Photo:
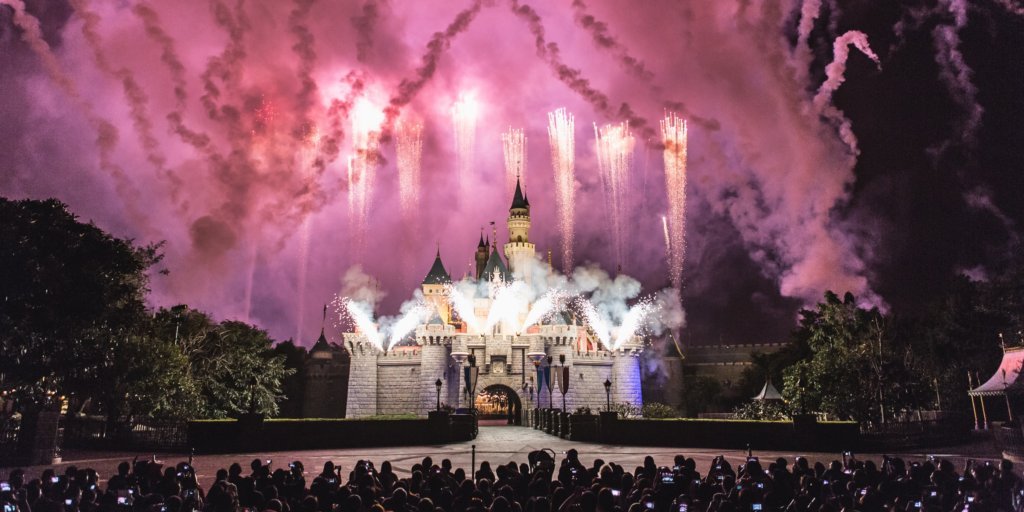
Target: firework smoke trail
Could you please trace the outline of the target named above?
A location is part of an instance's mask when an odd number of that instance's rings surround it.
[[[314,47],[315,40],[313,34],[306,25],[314,0],[294,0],[294,6],[289,14],[288,21],[289,30],[295,39],[292,49],[298,58],[298,71],[297,75],[301,85],[297,98],[298,114],[296,122],[300,130],[305,129],[309,122],[309,112],[315,103],[318,87],[313,75],[316,64],[316,53]]]
[[[939,77],[946,87],[953,99],[965,112],[962,129],[963,137],[970,146],[977,142],[976,134],[981,124],[984,110],[977,99],[978,90],[972,81],[973,70],[968,65],[961,50],[960,32],[968,23],[968,6],[965,0],[943,0],[940,5],[945,4],[948,14],[952,16],[954,22],[953,26],[941,23],[936,25],[932,32],[933,44],[936,50],[935,59],[940,68]]]
[[[252,300],[254,289],[255,279],[258,257],[258,237],[254,237],[250,244],[251,250],[248,263],[248,270],[246,274],[246,280],[243,299],[243,314],[246,323],[251,323],[252,315]]]
[[[397,135],[396,145],[401,213],[406,222],[410,222],[419,206],[420,177],[422,158],[422,141],[423,125],[415,121],[404,120],[398,123],[396,131]]]
[[[390,328],[390,335],[387,350],[390,350],[408,334],[414,330],[426,316],[430,309],[422,304],[417,304],[411,309],[399,318]]]
[[[13,9],[13,22],[22,32],[21,38],[40,59],[48,75],[82,110],[96,135],[95,145],[98,151],[100,167],[113,177],[116,190],[130,216],[139,222],[143,231],[153,233],[155,228],[149,221],[148,214],[138,206],[135,200],[139,193],[132,184],[124,170],[112,161],[112,153],[118,141],[118,130],[107,120],[97,115],[92,104],[82,98],[74,81],[65,73],[49,45],[44,39],[39,20],[27,12],[23,0],[0,0],[0,5],[7,5]]]
[[[474,311],[474,306],[472,300],[465,297],[455,286],[451,285],[447,287],[446,293],[453,308],[458,315],[467,325],[469,332],[480,332],[481,330],[476,318]]]
[[[677,290],[682,290],[682,277],[685,252],[685,212],[687,169],[687,122],[679,118],[673,113],[669,113],[661,122],[662,140],[664,147],[663,153],[669,212],[668,216],[669,250],[669,275],[672,286]]]
[[[161,177],[168,179],[172,184],[172,192],[175,196],[182,182],[165,169],[166,160],[154,135],[148,111],[148,96],[136,80],[134,74],[127,68],[115,68],[104,52],[102,39],[98,31],[100,16],[88,9],[88,0],[71,0],[70,3],[83,21],[82,32],[93,53],[95,61],[100,70],[121,82],[124,97],[129,105],[130,116],[140,144],[145,152],[146,158]]]
[[[565,293],[558,289],[553,289],[548,291],[534,302],[531,306],[519,331],[523,332],[539,322],[553,312],[562,300]]]
[[[357,39],[356,43],[357,57],[357,62],[365,62],[373,45],[373,32],[379,16],[379,10],[376,0],[369,0],[364,3],[359,16],[355,16],[350,19],[351,24],[357,30]]]
[[[383,351],[383,338],[372,318],[372,308],[366,304],[348,298],[344,298],[341,303],[343,307],[343,312],[349,317],[360,333],[366,336],[372,345]]]
[[[174,41],[162,27],[159,16],[147,3],[138,3],[132,8],[132,12],[141,20],[147,35],[150,39],[157,43],[161,50],[161,60],[171,73],[171,80],[178,109],[182,109],[187,99],[187,87],[185,77],[185,68],[177,54]]]
[[[373,187],[379,152],[379,132],[375,130],[380,124],[382,114],[366,101],[356,102],[352,114],[352,152],[349,159],[348,170],[349,204],[350,223],[353,231],[353,244],[355,255],[360,256],[365,240],[368,214],[373,195]]]
[[[611,51],[616,59],[630,74],[645,82],[650,82],[654,77],[653,73],[647,70],[643,62],[629,54],[626,48],[617,41],[610,33],[606,24],[598,20],[587,12],[587,8],[582,0],[573,0],[571,5],[574,12],[574,21],[583,28],[590,32],[595,43],[600,47]]]
[[[560,108],[548,114],[549,125],[548,130],[555,179],[556,207],[558,212],[562,254],[562,273],[570,274],[573,268],[574,228],[575,160],[574,133],[574,118],[564,108]]]
[[[616,125],[609,124],[602,128],[594,123],[596,153],[601,180],[605,190],[606,201],[610,206],[612,216],[613,246],[617,265],[624,265],[624,239],[623,218],[628,208],[626,200],[635,144],[635,140],[626,122]]]
[[[349,87],[345,97],[332,99],[328,108],[326,116],[327,134],[323,138],[320,151],[316,161],[318,176],[326,170],[326,166],[335,161],[340,154],[341,144],[344,138],[343,122],[349,118],[349,114],[357,99],[361,97],[365,86],[364,78],[358,73],[354,71],[349,73],[344,77],[343,82]]]
[[[397,91],[392,95],[385,110],[385,120],[382,130],[384,141],[390,136],[391,127],[397,119],[402,108],[414,99],[421,89],[433,78],[442,55],[450,46],[453,39],[468,28],[482,7],[482,0],[475,0],[471,6],[458,13],[453,21],[448,25],[444,31],[435,33],[427,44],[427,51],[421,58],[420,66],[415,70],[415,77],[403,79],[397,87]]]
[[[872,51],[866,35],[861,31],[852,30],[845,33],[835,40],[833,46],[834,59],[825,67],[826,79],[822,84],[813,100],[813,104],[822,114],[838,125],[839,136],[849,147],[853,155],[859,154],[858,144],[849,120],[835,107],[831,103],[832,95],[845,80],[844,75],[849,54],[849,48],[851,44],[880,67],[880,61],[877,55]]]
[[[502,133],[503,152],[506,175],[506,195],[511,196],[514,191],[517,178],[525,189],[525,169],[527,154],[526,137],[523,129],[515,129],[510,127],[506,132]]]
[[[457,174],[459,182],[464,186],[468,186],[472,178],[475,144],[476,127],[479,110],[476,100],[471,94],[463,93],[453,105],[451,109],[454,132]]]
[[[1024,17],[1024,5],[1018,5],[1014,3],[1014,0],[997,0],[995,2],[1008,12],[1015,15]]]

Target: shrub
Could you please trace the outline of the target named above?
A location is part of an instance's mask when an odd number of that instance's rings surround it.
[[[665,404],[657,402],[651,402],[643,405],[641,410],[643,418],[674,418],[679,416],[676,410]]]
[[[623,402],[621,403],[615,403],[611,405],[610,411],[617,412],[620,417],[625,418],[633,418],[641,416],[641,408],[628,402]]]
[[[734,412],[738,418],[742,419],[759,420],[785,420],[789,418],[791,413],[788,406],[782,400],[754,400],[754,401],[744,404],[736,408]]]

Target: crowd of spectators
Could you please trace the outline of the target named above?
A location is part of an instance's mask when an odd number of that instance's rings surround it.
[[[371,461],[361,461],[351,468],[341,468],[328,461],[319,472],[310,475],[299,461],[278,467],[267,460],[253,460],[246,471],[239,463],[217,471],[211,482],[200,482],[192,465],[184,462],[166,467],[155,461],[124,462],[106,481],[92,469],[67,468],[61,475],[49,470],[28,481],[24,472],[16,469],[0,487],[5,512],[594,512],[641,512],[894,511],[954,511],[959,512],[1020,511],[1024,506],[1024,487],[1009,461],[976,463],[969,460],[958,470],[949,460],[906,461],[885,456],[880,464],[848,454],[830,464],[810,463],[806,458],[766,460],[750,457],[735,466],[723,457],[716,457],[703,474],[692,459],[676,455],[673,467],[658,467],[651,456],[633,470],[597,458],[590,466],[583,464],[574,449],[556,457],[551,451],[532,451],[527,462],[496,465],[483,461],[472,476],[446,459],[436,462],[428,456],[411,467],[408,476],[399,476],[388,461],[377,467]]]

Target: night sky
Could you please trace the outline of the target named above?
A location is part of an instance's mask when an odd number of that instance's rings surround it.
[[[482,228],[496,220],[501,242],[510,199],[500,134],[510,127],[525,129],[528,149],[523,179],[533,210],[532,240],[559,265],[559,239],[547,113],[563,106],[575,116],[575,259],[634,276],[652,293],[669,285],[662,220],[668,208],[658,121],[670,110],[689,120],[683,340],[694,344],[780,341],[792,330],[799,307],[816,302],[827,289],[853,292],[862,303],[897,311],[916,311],[959,274],[985,280],[1019,250],[1024,215],[1024,5],[1020,0],[866,1],[518,1],[458,2],[184,0],[171,2],[121,0],[27,1],[0,0],[0,195],[12,198],[58,198],[108,232],[144,243],[166,240],[165,275],[153,274],[153,305],[189,304],[223,318],[249,319],[280,339],[294,337],[311,346],[322,307],[342,290],[342,275],[356,263],[380,282],[382,313],[395,313],[426,274],[436,249],[456,279],[467,271]],[[637,141],[625,195],[626,257],[619,263],[610,249],[610,209],[597,169],[593,125],[628,121]],[[355,140],[351,118],[363,109],[377,113],[382,137],[362,237],[349,204],[348,164]],[[411,119],[423,123],[422,178],[411,214],[400,209],[394,123]],[[474,97],[480,107],[468,176],[458,174],[451,107],[459,97]],[[309,257],[303,284],[301,254]]]

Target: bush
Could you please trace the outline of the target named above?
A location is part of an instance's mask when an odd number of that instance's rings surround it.
[[[628,402],[624,402],[622,403],[616,403],[611,405],[610,411],[617,412],[620,417],[625,418],[633,418],[641,416],[641,408]]]
[[[669,418],[674,418],[679,416],[678,412],[671,407],[665,404],[657,402],[651,402],[643,405],[641,412],[643,417],[652,419]]]
[[[738,418],[742,419],[775,421],[788,419],[791,414],[788,406],[782,400],[755,400],[751,402],[744,404],[736,408],[734,412]]]

